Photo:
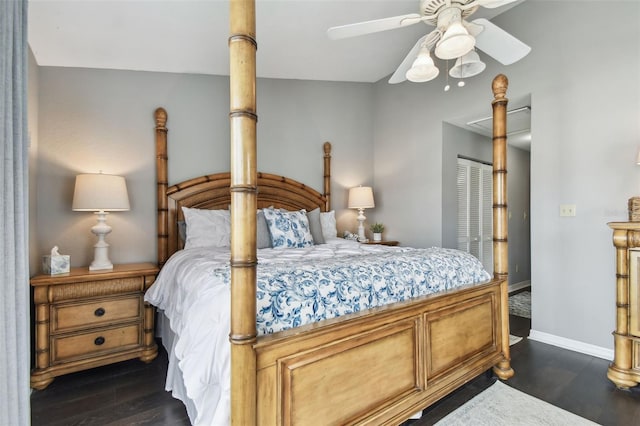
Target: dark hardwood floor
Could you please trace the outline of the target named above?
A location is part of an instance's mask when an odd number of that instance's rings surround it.
[[[148,365],[136,359],[58,377],[45,390],[33,391],[31,398],[32,426],[46,425],[51,426],[92,425],[98,426],[161,425],[171,426],[190,425],[184,405],[164,390],[166,375],[167,355],[160,343],[159,356]]]
[[[162,349],[158,358],[149,364],[134,360],[59,377],[46,390],[33,392],[31,398],[32,426],[102,425],[188,425],[189,421],[182,403],[164,391],[165,372],[167,360],[166,353]],[[537,342],[524,339],[511,347],[512,365],[517,374],[506,383],[526,393],[603,425],[640,425],[640,389],[635,388],[630,391],[619,391],[606,377],[607,361]],[[423,426],[432,425],[492,384],[497,379],[487,374],[478,377],[425,411],[422,419],[412,422],[411,426]],[[531,321],[525,318],[511,316],[511,333],[520,336],[528,336]]]

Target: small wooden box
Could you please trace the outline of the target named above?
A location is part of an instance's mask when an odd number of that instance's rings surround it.
[[[629,221],[634,222],[640,222],[640,197],[631,197],[628,201],[628,203]]]

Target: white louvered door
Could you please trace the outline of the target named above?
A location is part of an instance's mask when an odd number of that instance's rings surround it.
[[[457,174],[458,224],[458,248],[474,255],[481,261],[488,272],[493,274],[492,225],[492,166],[471,160],[458,158]]]

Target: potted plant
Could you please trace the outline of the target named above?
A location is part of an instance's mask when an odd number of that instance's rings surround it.
[[[384,225],[381,223],[377,222],[371,225],[370,224],[370,229],[373,234],[373,241],[382,241],[382,233],[384,230]]]

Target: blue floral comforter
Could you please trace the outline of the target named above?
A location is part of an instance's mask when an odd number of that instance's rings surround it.
[[[440,248],[416,249],[361,244],[336,238],[323,245],[292,249],[261,249],[258,254],[257,313],[256,321],[259,334],[268,334],[298,326],[465,285],[487,281],[491,277],[474,256],[460,251]],[[230,273],[228,249],[199,248],[179,251],[164,266],[156,281],[146,293],[145,300],[161,309],[169,320],[175,341],[168,368],[179,368],[179,374],[168,374],[166,389],[173,390],[176,397],[191,400],[185,405],[196,407],[189,413],[192,423],[206,425],[228,424],[229,415],[230,361],[228,336],[230,309]],[[183,386],[187,395],[176,394],[176,389]],[[180,386],[172,382],[182,375]]]
[[[258,266],[257,295],[257,326],[259,334],[268,334],[306,324],[424,295],[454,288],[461,285],[481,282],[491,278],[477,259],[467,253],[450,249],[431,248],[377,253],[368,256],[352,255],[323,261],[313,260],[304,260],[293,265],[263,264]],[[230,283],[230,271],[228,266],[215,271],[214,274],[226,283]]]

